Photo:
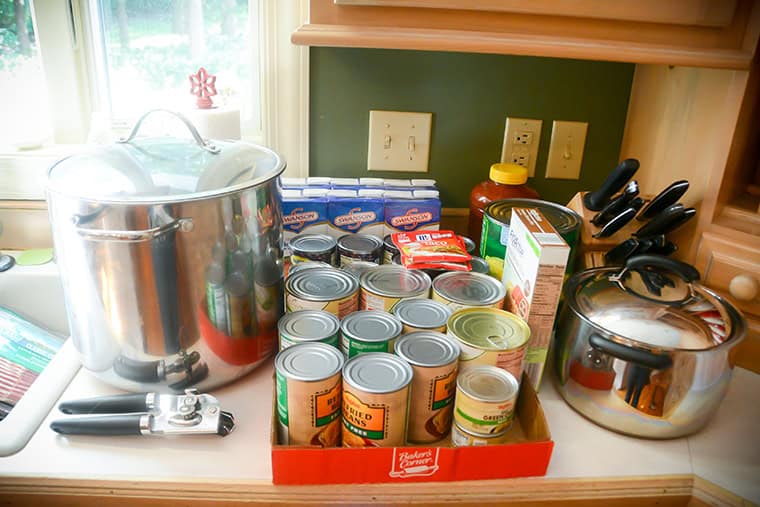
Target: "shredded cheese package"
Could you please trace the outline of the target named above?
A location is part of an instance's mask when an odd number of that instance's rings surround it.
[[[391,238],[393,242],[400,251],[402,264],[407,267],[414,265],[448,263],[457,263],[468,264],[472,257],[467,251],[462,240],[454,231],[412,231],[392,234]]]

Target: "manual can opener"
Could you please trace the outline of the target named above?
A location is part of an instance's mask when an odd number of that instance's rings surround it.
[[[196,389],[186,389],[184,394],[177,395],[173,394],[146,393],[108,396],[62,402],[58,407],[60,411],[66,414],[88,414],[88,417],[72,417],[53,421],[50,426],[52,430],[65,435],[169,435],[192,434],[216,434],[225,436],[233,431],[235,424],[233,415],[229,412],[223,411],[217,399],[209,394],[199,394]]]

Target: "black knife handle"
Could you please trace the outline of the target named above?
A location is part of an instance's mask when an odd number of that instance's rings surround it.
[[[620,214],[611,220],[598,232],[592,235],[592,237],[597,239],[611,236],[617,232],[634,218],[637,212],[636,208],[629,207]]]
[[[98,397],[86,399],[66,401],[61,403],[58,408],[62,412],[66,414],[112,414],[142,412],[146,412],[148,408],[146,401],[147,396],[144,392],[135,394],[130,394]]]
[[[625,184],[635,173],[639,168],[639,161],[635,159],[625,159],[610,173],[605,181],[599,189],[593,192],[587,193],[583,196],[583,202],[585,207],[592,211],[598,211],[602,209],[616,192],[622,188]]]
[[[151,416],[139,414],[129,414],[127,415],[115,415],[96,417],[80,417],[70,418],[52,421],[50,425],[51,429],[59,434],[70,435],[92,435],[105,436],[128,435],[141,435],[141,418]]]
[[[686,180],[679,180],[670,185],[651,200],[647,204],[637,218],[641,222],[652,218],[665,209],[678,201],[685,193],[689,187],[689,182]]]

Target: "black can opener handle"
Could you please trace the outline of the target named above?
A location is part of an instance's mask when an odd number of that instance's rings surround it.
[[[152,393],[139,393],[89,398],[87,399],[65,401],[59,404],[59,410],[65,414],[115,414],[124,413],[145,412],[151,410],[153,404],[150,400],[156,396]]]
[[[150,434],[150,414],[122,414],[117,415],[78,417],[58,420],[51,422],[50,426],[53,431],[65,435],[84,435],[107,436]]]
[[[625,159],[610,173],[601,187],[597,190],[593,192],[587,193],[583,196],[583,203],[586,208],[592,211],[599,211],[609,202],[610,198],[624,186],[633,176],[639,168],[639,161],[635,159]]]

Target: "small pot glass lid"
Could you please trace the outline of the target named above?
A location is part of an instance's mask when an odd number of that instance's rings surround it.
[[[611,334],[660,349],[702,350],[714,347],[728,339],[732,331],[732,321],[723,304],[714,296],[699,286],[690,294],[689,285],[672,275],[668,277],[674,282],[674,287],[664,287],[660,295],[650,294],[639,272],[632,271],[623,283],[625,290],[608,278],[616,269],[604,268],[593,273],[581,274],[573,281],[568,282],[567,301],[576,313]]]
[[[172,202],[207,198],[254,186],[277,177],[286,168],[284,159],[268,148],[240,141],[203,140],[189,135],[187,139],[168,136],[136,138],[110,145],[93,147],[87,151],[64,158],[53,165],[48,172],[46,184],[48,191],[79,198],[110,202]],[[182,120],[190,127],[189,121],[181,116]]]

